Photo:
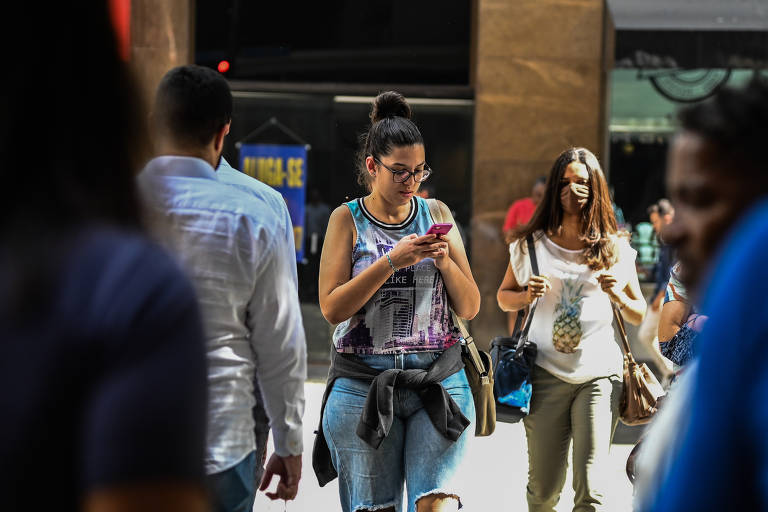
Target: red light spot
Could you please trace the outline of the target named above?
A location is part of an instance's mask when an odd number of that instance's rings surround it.
[[[218,64],[217,68],[220,73],[224,73],[227,72],[230,68],[230,64],[227,60],[223,60],[218,63]]]

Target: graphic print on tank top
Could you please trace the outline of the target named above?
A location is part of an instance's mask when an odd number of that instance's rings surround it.
[[[444,350],[460,340],[459,331],[453,325],[443,280],[432,258],[427,258],[414,265],[397,270],[359,311],[348,320],[339,324],[333,334],[337,351],[361,354],[378,354]],[[389,252],[400,239],[412,233],[420,235],[426,232],[432,222],[426,203],[422,204],[423,199],[413,198],[410,219],[399,225],[390,225],[379,222],[367,211],[361,199],[346,203],[353,215],[358,235],[353,255],[352,277],[356,276]]]
[[[555,307],[555,318],[552,333],[552,339],[554,347],[557,351],[564,353],[574,353],[581,341],[583,331],[580,320],[582,309],[582,301],[585,297],[581,294],[584,285],[575,279],[562,279],[563,286],[559,301]]]

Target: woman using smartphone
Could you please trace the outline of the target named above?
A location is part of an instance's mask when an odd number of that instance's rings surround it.
[[[460,318],[471,319],[479,311],[480,297],[461,240],[453,229],[447,236],[425,234],[434,222],[427,201],[415,195],[419,187],[432,173],[426,162],[423,138],[411,118],[411,109],[403,96],[395,92],[383,92],[373,102],[370,127],[363,139],[358,180],[370,193],[340,206],[331,215],[320,262],[319,299],[324,318],[337,325],[333,337],[335,348],[314,455],[314,466],[322,486],[338,474],[342,511],[400,510],[404,483],[407,488],[407,511],[424,511],[459,503],[460,497],[456,472],[473,433],[474,403],[460,359],[460,336],[451,316],[451,308]],[[453,221],[445,204],[438,203],[446,220]]]
[[[621,388],[622,354],[614,338],[612,304],[616,306],[627,321],[638,325],[647,307],[641,293],[634,263],[636,251],[630,247],[628,238],[619,235],[604,174],[595,156],[585,148],[571,148],[559,155],[550,172],[544,197],[530,222],[516,233],[510,246],[510,262],[496,298],[503,311],[517,311],[539,300],[528,336],[539,348],[533,375],[531,412],[524,420],[529,452],[529,476],[527,496],[530,511],[552,512],[559,499],[566,473],[569,444],[573,440],[573,476],[575,495],[574,510],[603,510],[604,500],[599,479],[617,422]],[[532,275],[526,244],[529,234],[533,239],[540,275]]]

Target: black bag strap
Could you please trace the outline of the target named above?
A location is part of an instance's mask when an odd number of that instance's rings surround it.
[[[515,324],[513,329],[513,333],[517,333],[521,328],[522,326],[522,322],[525,315],[525,308],[519,310],[516,317]]]
[[[520,350],[526,342],[529,330],[531,326],[535,310],[538,303],[538,298],[532,304],[525,326],[519,338],[518,344],[516,348],[516,352],[520,353]],[[539,275],[539,271],[533,238],[530,233],[526,238],[527,245],[532,271],[532,275]],[[518,321],[520,318],[523,310],[520,310],[518,317]],[[516,329],[517,327],[517,320],[516,322]]]

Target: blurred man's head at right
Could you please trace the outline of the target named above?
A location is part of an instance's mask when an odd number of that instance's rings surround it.
[[[675,246],[683,271],[681,279],[695,290],[700,285],[721,243],[732,226],[749,207],[768,192],[768,85],[764,80],[755,79],[742,89],[725,88],[708,101],[684,109],[679,115],[681,127],[670,148],[667,178],[667,187],[675,209],[674,220],[663,229],[662,236],[665,242]]]

